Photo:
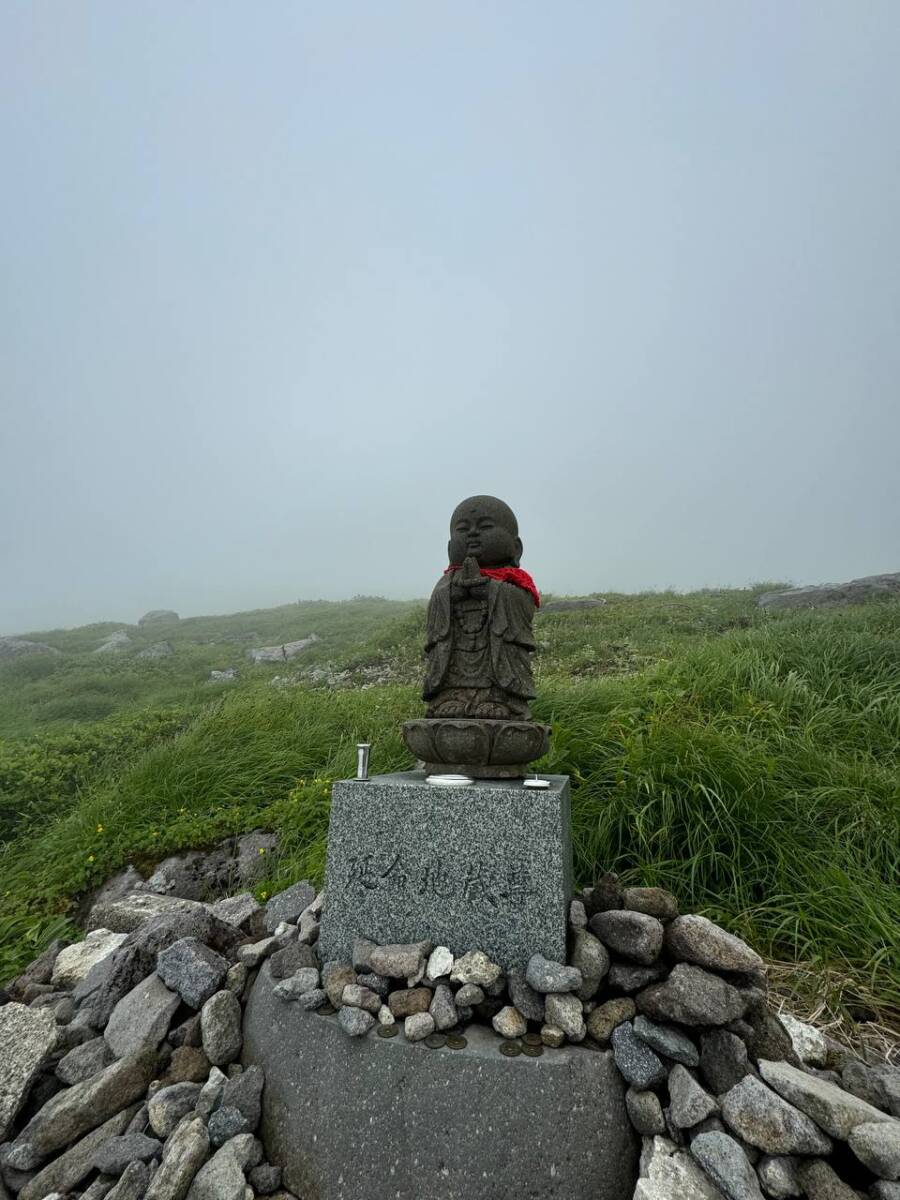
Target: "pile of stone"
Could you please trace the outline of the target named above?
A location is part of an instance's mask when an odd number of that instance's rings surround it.
[[[532,956],[523,972],[506,973],[479,948],[459,956],[429,942],[381,946],[357,937],[350,961],[319,964],[302,943],[280,951],[270,963],[277,997],[306,1009],[337,1010],[340,1026],[353,1038],[401,1026],[405,1039],[439,1046],[474,1020],[494,1026],[502,1053],[537,1055],[568,1042],[611,1051],[627,1086],[626,1103],[630,1121],[644,1142],[635,1200],[743,1200],[805,1196],[811,1200],[900,1199],[900,1069],[867,1065],[811,1027],[787,1017],[783,1022],[768,1004],[765,962],[743,941],[701,916],[679,916],[675,898],[657,888],[623,888],[609,875],[571,904],[568,963]]]
[[[461,1042],[471,1022],[493,1027],[502,1055],[540,1057],[568,1043],[610,1052],[625,1083],[627,1116],[644,1142],[634,1200],[749,1200],[806,1196],[811,1200],[900,1200],[900,1069],[861,1061],[816,1029],[775,1013],[768,1003],[765,964],[748,945],[701,916],[680,916],[673,896],[656,888],[623,888],[609,875],[571,903],[567,963],[532,955],[521,972],[506,972],[478,947],[460,955],[429,941],[385,946],[357,937],[350,961],[320,961],[318,942],[324,895],[302,881],[260,906],[249,892],[208,903],[139,891],[99,904],[93,912],[109,921],[72,947],[51,946],[0,997],[0,1200],[100,1200],[252,1200],[260,1195],[292,1200],[256,1135],[265,1083],[261,1067],[241,1057],[243,1007],[262,964],[285,1011],[337,1012],[336,1021],[349,1037],[399,1036],[437,1050]]]
[[[304,882],[276,896],[266,910],[248,892],[210,904],[137,892],[103,904],[120,932],[97,928],[75,946],[52,945],[0,995],[0,1200],[75,1200],[215,1200],[297,1200],[281,1188],[281,1169],[267,1162],[256,1134],[265,1079],[259,1065],[241,1065],[243,1005],[262,959],[288,948],[297,955],[301,937],[315,940],[322,899]]]

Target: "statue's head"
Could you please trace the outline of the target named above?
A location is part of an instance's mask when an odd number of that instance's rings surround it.
[[[457,506],[451,518],[448,551],[450,563],[460,565],[468,555],[473,555],[481,567],[519,566],[523,548],[521,540],[518,536],[518,525],[515,515],[509,506],[495,497],[481,495],[468,498]]]

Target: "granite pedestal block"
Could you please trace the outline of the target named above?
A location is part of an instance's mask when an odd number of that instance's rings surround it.
[[[272,996],[273,981],[265,964],[251,991],[244,1020],[243,1062],[260,1064],[265,1073],[260,1132],[268,1159],[283,1166],[285,1186],[295,1195],[317,1200],[525,1200],[631,1200],[636,1178],[636,1146],[624,1105],[624,1085],[610,1053],[572,1046],[546,1051],[541,1058],[507,1058],[499,1053],[500,1039],[486,1026],[466,1028],[467,1048],[455,1051],[406,1042],[402,1032],[392,1039],[347,1037],[335,1017],[308,1012]]]
[[[365,937],[380,944],[426,940],[449,947],[457,955],[480,948],[506,970],[523,970],[533,953],[565,962],[567,912],[572,889],[572,858],[568,777],[550,775],[548,790],[527,790],[519,780],[478,780],[472,787],[446,788],[426,784],[424,772],[407,772],[361,780],[338,781],[333,787],[326,874],[326,902],[321,924],[320,951],[322,961],[350,959],[354,937]]]

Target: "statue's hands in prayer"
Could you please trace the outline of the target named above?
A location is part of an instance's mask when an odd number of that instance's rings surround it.
[[[485,579],[481,574],[479,565],[477,560],[474,555],[470,555],[465,558],[460,571],[456,573],[458,583],[463,587],[469,589],[481,585],[485,583]]]

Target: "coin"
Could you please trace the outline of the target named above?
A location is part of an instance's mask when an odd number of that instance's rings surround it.
[[[534,1047],[542,1045],[542,1040],[540,1034],[535,1032],[529,1032],[524,1035],[523,1040],[524,1044]]]
[[[386,1026],[382,1024],[377,1030],[377,1036],[384,1038],[391,1038],[397,1035],[398,1031],[398,1026],[395,1024]]]
[[[455,1050],[459,1050],[465,1048],[467,1045],[467,1039],[461,1035],[452,1035],[447,1037],[446,1045],[448,1049]]]
[[[502,1054],[508,1057],[519,1056],[522,1052],[522,1047],[517,1041],[507,1040],[502,1042],[499,1049]]]
[[[426,1046],[430,1048],[442,1048],[447,1044],[448,1038],[443,1033],[433,1033],[424,1039]]]
[[[539,1044],[529,1043],[522,1046],[522,1054],[528,1057],[535,1058],[542,1056],[544,1052],[543,1044]]]
[[[316,1010],[319,1015],[332,1015],[338,1010],[328,1002]]]

